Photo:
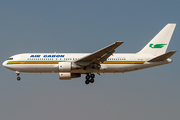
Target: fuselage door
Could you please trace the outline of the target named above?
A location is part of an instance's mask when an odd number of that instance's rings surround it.
[[[23,63],[25,63],[25,61],[24,57],[21,57],[21,58],[20,62]]]
[[[130,59],[132,64],[133,63],[135,62],[134,57],[131,57]]]

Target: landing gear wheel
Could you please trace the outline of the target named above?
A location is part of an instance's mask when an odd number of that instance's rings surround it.
[[[92,79],[95,78],[95,74],[91,74],[90,76]]]
[[[86,78],[85,84],[89,85],[87,84],[91,83],[94,83],[95,74],[88,73],[85,78]]]
[[[93,83],[94,83],[94,79],[91,79],[90,82]]]
[[[20,81],[22,79],[19,77],[17,77],[17,80]]]
[[[89,80],[90,78],[90,76],[88,74],[86,77],[86,80]]]
[[[86,80],[85,83],[86,84],[88,85],[90,81],[88,80]]]
[[[17,76],[17,80],[20,81],[22,79],[19,77],[20,73],[19,71],[15,71],[15,72]]]

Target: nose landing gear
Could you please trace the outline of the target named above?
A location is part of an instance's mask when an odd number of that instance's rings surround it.
[[[92,73],[88,74],[87,73],[85,84],[89,85],[87,84],[91,83],[94,83],[95,74],[90,74]]]
[[[15,72],[18,77],[17,78],[18,82],[19,81],[22,79],[19,77],[20,73],[21,72],[17,71]]]

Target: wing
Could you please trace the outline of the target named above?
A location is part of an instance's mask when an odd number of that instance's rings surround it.
[[[175,51],[170,51],[170,52],[163,54],[152,59],[147,62],[156,62],[165,60],[169,58],[175,53],[177,52]]]
[[[98,63],[103,62],[110,56],[114,53],[116,48],[124,42],[118,41],[110,45],[95,52],[76,61],[74,63],[81,66],[87,66],[93,64],[100,64]]]

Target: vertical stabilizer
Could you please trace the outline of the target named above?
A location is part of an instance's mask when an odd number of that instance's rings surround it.
[[[137,53],[140,54],[148,54],[152,55],[157,56],[161,55],[165,53],[169,44],[171,37],[175,28],[176,24],[172,23],[170,23],[166,25],[152,40],[139,52]]]

